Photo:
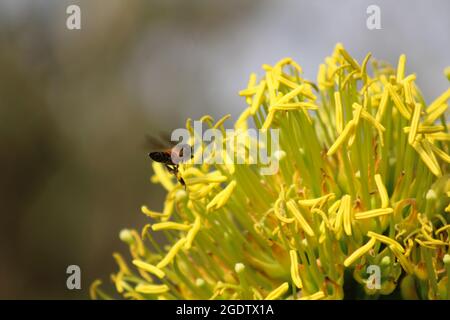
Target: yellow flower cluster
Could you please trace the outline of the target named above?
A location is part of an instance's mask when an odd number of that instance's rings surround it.
[[[341,299],[345,297],[365,298],[392,294],[399,284],[403,298],[450,299],[450,219],[449,140],[447,112],[450,88],[428,105],[415,82],[416,74],[406,74],[406,56],[400,56],[396,70],[387,64],[371,60],[369,53],[360,64],[338,43],[333,53],[319,68],[316,83],[302,78],[302,68],[290,58],[283,59],[272,66],[264,64],[262,77],[251,73],[247,88],[239,92],[248,105],[234,124],[236,129],[245,129],[251,126],[264,130],[275,128],[280,129],[279,171],[273,175],[260,175],[257,164],[186,164],[179,168],[186,185],[186,191],[160,163],[153,163],[154,174],[152,182],[161,184],[168,192],[162,212],[155,212],[143,206],[141,211],[151,219],[140,234],[134,230],[123,230],[119,237],[129,245],[132,258],[129,265],[118,253],[114,254],[120,270],[112,276],[117,292],[126,298],[141,299]],[[380,272],[379,287],[367,286],[368,266],[379,266]],[[207,115],[200,120],[206,125],[223,131],[228,115],[216,122]],[[112,298],[100,288],[97,280],[91,287],[92,298]],[[189,119],[186,128],[194,133]]]

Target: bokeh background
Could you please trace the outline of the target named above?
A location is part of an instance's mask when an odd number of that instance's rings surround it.
[[[118,239],[118,232],[125,227],[142,227],[146,219],[138,210],[143,203],[156,210],[162,209],[163,191],[150,183],[151,169],[145,145],[145,134],[155,135],[183,126],[187,117],[197,118],[207,113],[218,118],[230,112],[235,120],[245,103],[236,93],[246,86],[249,72],[260,71],[262,63],[273,63],[286,56],[293,56],[303,67],[307,78],[314,79],[319,64],[331,51],[338,40],[360,61],[370,50],[375,57],[395,63],[402,52],[408,54],[407,72],[415,72],[428,102],[449,87],[442,70],[450,64],[450,0],[420,1],[358,1],[290,1],[109,0],[0,0],[0,299],[86,299],[90,282],[99,277],[108,282],[110,274],[115,268],[111,255],[113,251],[126,252],[126,247]],[[82,290],[66,290],[66,266],[78,264],[82,271]],[[81,7],[82,30],[66,29],[66,9],[72,3]],[[366,29],[366,7],[376,3],[381,9],[381,30]]]

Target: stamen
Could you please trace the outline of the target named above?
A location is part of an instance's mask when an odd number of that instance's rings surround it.
[[[318,106],[312,103],[308,102],[299,102],[297,103],[289,103],[281,104],[277,103],[276,105],[272,106],[271,106],[269,110],[281,111],[300,110],[298,109],[311,110],[318,110],[319,108]]]
[[[180,223],[172,222],[160,222],[162,223],[157,223],[152,225],[151,227],[153,231],[166,230],[173,230],[186,231],[190,229],[192,227],[189,225]]]
[[[298,261],[297,254],[295,250],[290,250],[290,254],[291,266],[290,271],[291,269],[291,276],[293,281],[297,288],[301,288],[303,287],[301,279],[299,275],[298,266]]]
[[[428,114],[432,113],[438,109],[442,105],[450,98],[450,88],[449,88],[442,94],[433,101],[428,107],[426,111]]]
[[[440,149],[432,143],[427,140],[423,140],[423,143],[427,145],[434,153],[444,161],[448,163],[450,163],[450,157],[447,153]]]
[[[361,69],[359,65],[354,58],[350,56],[350,54],[346,51],[342,45],[338,48],[338,50],[339,52],[350,65],[351,65],[353,69],[360,71]]]
[[[207,206],[206,208],[208,212],[219,209],[225,205],[235,189],[237,184],[235,180],[232,180],[228,185],[228,186],[216,195]]]
[[[289,288],[289,284],[286,282],[285,282],[267,295],[265,299],[266,300],[275,300],[279,298],[285,294],[288,290]]]
[[[143,284],[138,284],[135,288],[136,291],[140,293],[149,294],[159,294],[164,293],[169,291],[169,287],[166,285]]]
[[[289,224],[295,221],[295,218],[287,218],[284,213],[281,212],[280,204],[283,203],[283,200],[278,198],[274,205],[274,212],[277,218],[281,221],[285,223]]]
[[[389,91],[385,88],[382,95],[378,109],[376,116],[376,118],[377,122],[381,122],[382,119],[386,109],[387,104],[389,97]]]
[[[134,265],[143,270],[153,274],[157,276],[158,278],[162,279],[165,275],[164,271],[163,271],[155,266],[140,260],[135,259],[132,262]]]
[[[301,299],[299,300],[319,300],[324,298],[325,296],[324,292],[323,291],[319,291],[311,295],[299,298]]]
[[[227,119],[228,119],[232,116],[229,114],[226,115],[217,121],[215,125],[214,124],[213,129],[216,129],[221,127]]]
[[[380,195],[381,201],[381,207],[383,208],[387,208],[389,204],[389,199],[387,191],[383,183],[382,178],[380,174],[376,174],[375,176],[375,180],[378,191]]]
[[[411,114],[409,110],[407,108],[402,101],[400,97],[395,91],[395,90],[391,84],[387,84],[386,86],[393,101],[395,106],[396,106],[401,115],[408,120],[412,119],[411,118]]]
[[[201,220],[200,216],[197,216],[192,227],[189,231],[186,237],[186,242],[184,246],[185,249],[188,250],[190,249],[195,238],[201,227]]]
[[[349,137],[353,132],[355,128],[355,120],[351,120],[344,128],[342,132],[330,148],[327,153],[327,156],[330,156],[334,154],[338,149]]]
[[[173,261],[174,258],[183,245],[186,243],[186,238],[181,238],[176,242],[166,255],[156,266],[157,268],[161,269],[163,268]]]
[[[442,232],[446,230],[449,230],[450,228],[450,224],[446,225],[436,230],[435,234],[436,232],[436,236],[437,235]]]
[[[290,212],[292,213],[299,223],[301,227],[309,236],[314,237],[314,232],[310,226],[301,213],[295,201],[291,199],[287,202],[287,206]]]
[[[336,129],[339,134],[341,134],[343,129],[343,111],[342,106],[340,93],[339,91],[335,91],[334,93],[335,105],[335,113]]]
[[[330,200],[332,200],[335,198],[335,194],[333,193],[329,193],[329,194],[322,196],[322,197],[310,199],[298,200],[298,203],[303,206],[308,207],[315,207],[319,206],[320,207],[325,203]]]
[[[427,116],[424,121],[424,124],[432,124],[443,114],[447,111],[448,107],[448,105],[447,104],[443,104],[438,107],[436,107],[434,111],[430,112],[427,110],[428,115]]]
[[[397,82],[401,82],[404,78],[406,61],[406,57],[403,53],[399,58],[397,70],[397,77],[396,75]]]
[[[428,134],[440,132],[445,130],[445,127],[440,125],[436,126],[431,126],[419,125],[417,129],[417,133],[424,134]],[[403,130],[405,133],[409,133],[411,129],[411,127],[407,126],[408,127],[404,127]]]
[[[168,215],[164,213],[156,212],[148,209],[147,206],[143,205],[141,208],[142,213],[152,218],[159,218],[168,217]]]
[[[392,239],[386,236],[375,233],[371,231],[370,230],[367,234],[367,236],[368,236],[375,239],[388,245],[394,246],[399,252],[404,253],[405,251],[404,249],[399,243]]]
[[[262,130],[266,130],[271,126],[275,113],[275,111],[274,110],[270,110],[262,127]]]
[[[266,84],[266,81],[262,80],[258,86],[257,89],[255,96],[254,96],[250,110],[250,114],[253,115],[256,113],[260,105],[261,105],[264,92]]]
[[[375,217],[377,217],[393,213],[395,211],[391,208],[383,208],[381,209],[375,209],[362,212],[359,212],[355,214],[355,218],[356,220],[367,219]]]
[[[414,268],[407,258],[404,256],[400,250],[398,250],[397,246],[393,245],[388,246],[397,258],[405,271],[410,274],[413,274],[414,272]]]
[[[343,207],[343,221],[344,231],[347,236],[351,236],[352,234],[351,224],[352,222],[352,214],[351,199],[350,195],[343,195],[341,204]]]
[[[127,265],[121,254],[117,253],[113,253],[113,258],[114,258],[116,262],[119,267],[120,272],[127,275],[131,274],[130,270]]]
[[[417,152],[425,164],[435,176],[439,177],[442,176],[442,173],[438,163],[436,161],[433,154],[431,154],[427,153],[423,147],[421,142],[415,141],[412,145],[413,147]]]
[[[357,260],[371,250],[374,245],[375,245],[376,241],[376,239],[375,238],[371,238],[367,243],[358,249],[353,252],[349,257],[345,259],[344,264],[345,267],[349,267],[351,265]]]

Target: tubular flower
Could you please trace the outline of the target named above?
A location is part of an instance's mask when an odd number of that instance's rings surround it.
[[[120,237],[130,248],[130,264],[119,254],[114,255],[120,270],[111,276],[119,296],[136,299],[342,299],[347,297],[366,298],[392,294],[397,287],[404,298],[450,299],[450,202],[448,110],[449,89],[429,103],[425,102],[417,85],[415,74],[408,74],[406,55],[400,56],[397,68],[372,59],[370,54],[360,63],[339,44],[318,70],[317,83],[303,78],[301,66],[290,58],[282,59],[273,66],[264,65],[262,74],[251,73],[247,88],[239,92],[247,106],[234,124],[234,128],[244,130],[234,136],[245,146],[257,143],[244,129],[255,128],[272,135],[271,129],[279,129],[279,147],[271,152],[271,159],[279,161],[279,169],[273,174],[262,174],[259,162],[195,163],[191,161],[180,165],[179,172],[186,184],[186,189],[160,163],[153,163],[153,180],[168,191],[162,212],[153,211],[144,204],[142,211],[150,221],[142,230],[123,230]],[[205,126],[224,133],[229,115],[215,122],[209,115],[200,119]],[[93,298],[114,298],[99,287],[101,282],[95,281],[91,288]],[[372,268],[378,268],[378,286],[368,286]],[[224,157],[232,159],[241,155],[235,150]],[[211,157],[224,153],[215,147]],[[192,123],[188,119],[187,129],[193,133]],[[223,142],[224,147],[229,141],[228,136]]]

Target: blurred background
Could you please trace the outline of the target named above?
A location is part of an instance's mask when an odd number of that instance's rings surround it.
[[[359,0],[335,1],[255,1],[115,0],[0,0],[0,299],[87,299],[89,285],[96,277],[108,282],[110,273],[116,270],[111,255],[113,251],[127,252],[127,247],[118,240],[118,232],[125,227],[142,227],[146,221],[139,209],[142,203],[157,211],[162,208],[163,190],[149,181],[152,172],[145,145],[145,134],[155,135],[183,126],[187,117],[198,118],[206,113],[218,118],[230,112],[234,120],[246,104],[236,93],[246,86],[249,72],[259,71],[263,63],[273,64],[280,58],[292,55],[304,68],[306,78],[315,79],[319,63],[332,52],[336,42],[342,42],[351,54],[361,61],[369,50],[378,58],[396,64],[400,53],[407,53],[407,72],[415,72],[428,102],[449,87],[442,70],[450,64],[450,2],[446,0],[420,1],[363,1]],[[80,265],[82,272],[82,289],[71,291],[66,288],[66,267],[72,264]],[[81,30],[68,30],[66,9],[71,3],[81,7]],[[367,30],[367,6],[377,4],[381,10],[381,30]]]

